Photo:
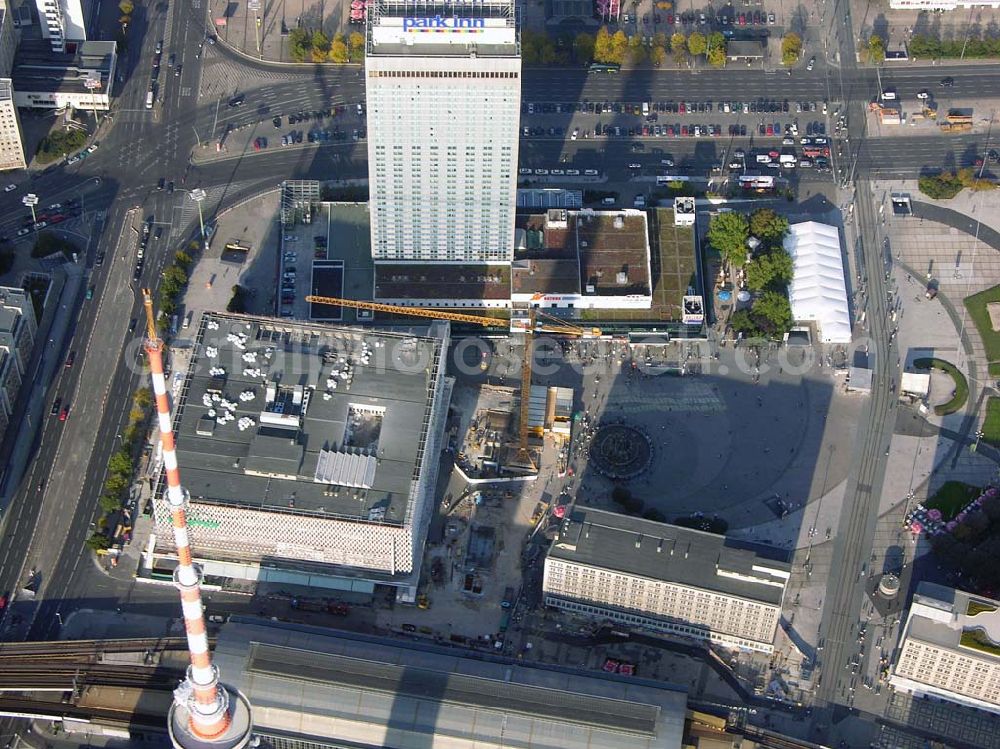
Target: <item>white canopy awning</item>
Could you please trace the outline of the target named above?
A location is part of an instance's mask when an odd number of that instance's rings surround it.
[[[789,296],[793,318],[797,321],[812,321],[817,324],[820,340],[825,343],[850,343],[852,332],[838,227],[810,221],[791,225],[783,245],[793,259],[794,275],[789,290]]]

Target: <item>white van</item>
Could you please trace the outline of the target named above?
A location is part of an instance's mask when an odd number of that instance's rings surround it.
[[[756,163],[767,164],[771,162],[771,157],[767,154],[756,154]]]

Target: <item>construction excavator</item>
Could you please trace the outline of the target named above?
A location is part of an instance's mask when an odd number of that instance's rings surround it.
[[[519,419],[519,434],[517,463],[533,470],[538,470],[528,447],[529,435],[529,410],[532,369],[532,355],[534,338],[538,333],[579,338],[599,338],[603,332],[598,328],[584,328],[542,312],[534,307],[512,308],[510,319],[498,318],[459,312],[453,312],[431,308],[412,307],[313,295],[304,297],[310,303],[338,306],[355,309],[472,324],[488,328],[505,328],[517,335],[524,335],[524,355],[522,361]]]

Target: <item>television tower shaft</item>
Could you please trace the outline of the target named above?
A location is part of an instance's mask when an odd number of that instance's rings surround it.
[[[178,561],[174,574],[174,585],[179,588],[191,664],[187,671],[187,678],[174,693],[175,704],[186,709],[190,717],[188,729],[198,744],[221,739],[227,732],[231,719],[228,691],[219,686],[219,672],[211,661],[201,595],[201,570],[193,564],[186,519],[187,494],[181,484],[162,356],[164,345],[157,335],[150,289],[143,289],[143,298],[147,319],[147,337],[144,348],[148,356],[157,410],[163,462],[167,480],[166,497],[169,503]]]

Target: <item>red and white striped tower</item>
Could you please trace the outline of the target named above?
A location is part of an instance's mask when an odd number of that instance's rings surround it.
[[[163,363],[163,344],[157,335],[150,290],[144,288],[143,295],[148,327],[145,349],[149,359],[154,394],[156,402],[163,462],[167,481],[166,498],[169,503],[178,562],[174,572],[174,583],[180,592],[191,664],[188,668],[186,680],[177,688],[169,722],[174,746],[184,749],[207,747],[222,747],[229,749],[246,746],[250,737],[249,705],[243,697],[231,706],[229,692],[219,684],[219,671],[211,662],[201,595],[201,569],[193,563],[186,520],[187,494],[181,484]],[[234,711],[240,714],[234,722]]]

